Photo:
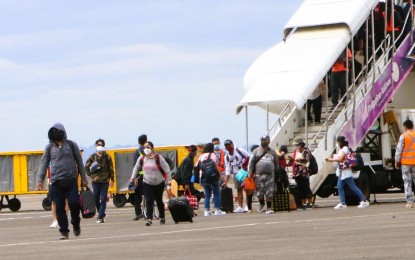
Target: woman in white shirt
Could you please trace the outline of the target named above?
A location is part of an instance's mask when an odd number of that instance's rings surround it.
[[[348,142],[344,136],[337,137],[337,144],[340,148],[337,154],[332,158],[330,157],[325,159],[328,162],[339,162],[339,168],[337,168],[336,174],[338,178],[337,188],[338,190],[340,201],[333,209],[343,209],[348,208],[345,201],[344,184],[347,184],[352,191],[358,196],[361,201],[358,208],[364,208],[370,205],[361,191],[356,185],[353,178],[352,170],[349,166],[348,168],[343,164],[346,158],[346,156],[350,151],[348,146]]]

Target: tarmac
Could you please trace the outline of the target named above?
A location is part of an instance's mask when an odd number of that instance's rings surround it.
[[[12,212],[8,209],[2,209],[0,213],[0,259],[151,259],[372,259],[414,259],[415,225],[415,209],[406,209],[402,193],[377,195],[377,203],[363,209],[351,206],[343,210],[334,210],[338,197],[332,197],[325,199],[317,198],[315,208],[311,210],[298,210],[290,212],[280,212],[268,215],[264,213],[231,213],[224,216],[203,217],[203,202],[193,223],[174,223],[168,211],[166,215],[166,224],[161,226],[157,221],[153,221],[153,226],[146,228],[144,220],[133,221],[134,210],[130,204],[117,209],[110,200],[108,204],[106,222],[98,225],[95,218],[81,220],[82,236],[74,237],[71,231],[69,240],[60,241],[58,229],[49,228],[52,221],[51,213],[42,209],[41,202],[45,195],[33,195],[19,196],[23,207],[17,212]]]

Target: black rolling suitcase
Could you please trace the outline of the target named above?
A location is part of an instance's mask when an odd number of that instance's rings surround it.
[[[222,189],[221,190],[221,196],[220,207],[221,211],[228,212],[233,212],[234,208],[233,197],[233,193],[232,188],[226,187]]]
[[[193,222],[194,212],[187,199],[188,198],[182,197],[174,197],[170,199],[168,203],[168,207],[173,219],[176,224],[180,222],[188,222],[192,223]]]

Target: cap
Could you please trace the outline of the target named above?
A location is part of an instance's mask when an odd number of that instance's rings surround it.
[[[191,145],[189,146],[185,146],[186,150],[187,148],[189,152],[192,152],[197,151],[197,147],[195,145]]]
[[[299,145],[300,143],[304,143],[303,139],[300,137],[295,137],[292,144],[295,145]]]
[[[260,138],[261,142],[263,140],[270,140],[270,137],[267,135],[265,135]]]
[[[233,143],[230,139],[226,139],[228,140],[225,140],[224,144],[225,146],[230,145],[234,144]]]

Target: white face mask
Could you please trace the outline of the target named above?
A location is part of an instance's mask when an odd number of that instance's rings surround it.
[[[152,149],[148,148],[145,148],[144,151],[145,154],[148,155],[152,153]]]
[[[101,152],[105,151],[105,148],[102,146],[96,146],[96,150],[97,152]]]

